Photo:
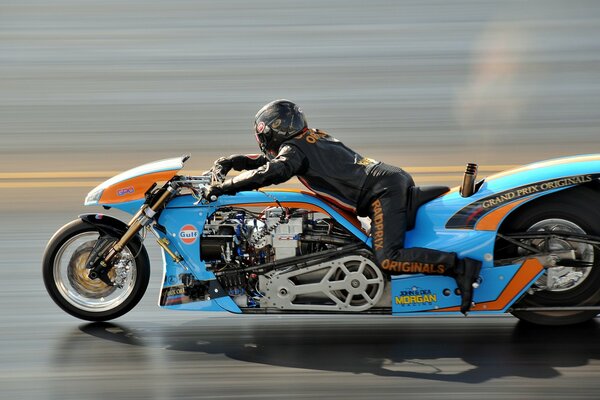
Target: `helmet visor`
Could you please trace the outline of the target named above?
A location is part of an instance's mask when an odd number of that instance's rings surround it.
[[[264,135],[257,133],[255,133],[255,137],[257,142],[261,148],[266,144],[265,141]]]
[[[273,155],[267,149],[267,147],[266,138],[264,134],[255,132],[255,137],[261,151],[270,161],[273,157]]]

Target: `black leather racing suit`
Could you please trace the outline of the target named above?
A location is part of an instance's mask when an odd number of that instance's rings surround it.
[[[406,206],[409,187],[415,185],[410,175],[401,169],[363,157],[334,138],[319,130],[310,130],[283,143],[276,157],[270,161],[264,156],[236,155],[220,159],[216,163],[222,165],[224,174],[232,168],[239,171],[247,171],[223,183],[221,188],[224,194],[231,194],[245,190],[251,190],[274,184],[283,183],[295,175],[307,187],[328,202],[360,216],[369,216],[372,222],[371,231],[374,252],[378,263],[381,268],[393,274],[420,273],[452,275],[456,260],[456,254],[421,248],[412,248],[404,249],[404,240],[407,223]]]

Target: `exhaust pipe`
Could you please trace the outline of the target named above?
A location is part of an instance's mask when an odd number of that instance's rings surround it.
[[[478,165],[474,163],[468,163],[463,177],[463,181],[460,189],[460,193],[462,197],[469,197],[475,193],[475,181],[476,181]]]

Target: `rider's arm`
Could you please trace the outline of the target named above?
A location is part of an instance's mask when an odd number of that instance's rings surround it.
[[[289,145],[284,145],[281,149],[277,157],[256,169],[247,171],[235,177],[224,182],[221,188],[224,194],[233,194],[240,191],[257,189],[262,187],[285,182],[295,175],[301,172],[305,167],[306,159],[303,153],[297,147]]]
[[[216,160],[213,168],[217,168],[224,176],[232,169],[236,171],[252,170],[260,167],[267,163],[267,159],[264,155],[250,154],[246,155],[236,154],[225,157],[222,157]]]

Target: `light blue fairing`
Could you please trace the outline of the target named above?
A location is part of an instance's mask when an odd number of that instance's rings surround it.
[[[268,196],[261,192],[243,192],[233,196],[222,196],[216,202],[205,205],[196,204],[196,200],[191,196],[183,196],[173,199],[161,214],[158,222],[165,227],[168,233],[167,239],[171,242],[171,248],[184,257],[183,266],[172,261],[170,257],[163,253],[163,258],[165,262],[165,275],[163,279],[163,288],[181,284],[180,275],[192,273],[197,280],[206,281],[215,279],[214,273],[206,270],[205,264],[200,257],[200,237],[207,217],[211,215],[216,209],[226,206],[238,204],[273,203],[273,196],[283,203],[287,202],[304,203],[318,206],[342,223],[353,234],[370,245],[370,241],[366,234],[348,222],[334,209],[328,204],[313,196],[301,193],[291,192],[270,192]],[[237,313],[241,312],[238,306],[228,297],[221,297],[210,301],[194,302],[182,304],[165,305],[164,308],[183,310],[225,310]],[[187,244],[179,238],[179,233],[185,225],[193,225],[198,232],[198,239],[191,244]],[[117,205],[119,209],[135,214],[143,202],[137,201]],[[156,232],[162,237],[165,236],[160,232]]]
[[[457,212],[470,204],[508,190],[551,180],[583,175],[592,175],[600,173],[600,155],[571,157],[532,164],[498,177],[485,181],[477,193],[468,198],[463,198],[457,190],[433,200],[419,208],[414,229],[406,233],[406,247],[424,247],[457,253],[461,257],[470,257],[484,262],[481,275],[483,282],[475,292],[474,299],[476,303],[495,300],[506,285],[518,270],[520,265],[500,267],[494,267],[494,247],[496,232],[471,229],[447,229],[446,224]],[[456,288],[453,279],[443,277],[404,275],[394,277],[392,287],[392,305],[393,313],[400,313],[430,310],[455,306],[459,304],[459,297],[453,294],[449,296],[441,295],[445,288]],[[437,296],[437,302],[424,302],[419,304],[401,305],[396,304],[396,296],[413,288],[422,288]],[[538,192],[522,197],[526,201],[574,186],[566,185],[561,187]],[[512,301],[502,310],[496,312],[504,312],[512,305]],[[517,300],[527,287],[513,299]],[[537,280],[539,276],[531,280],[530,285]]]
[[[589,156],[572,157],[533,164],[520,168],[518,172],[484,181],[479,191],[469,198],[463,198],[457,190],[433,200],[420,208],[417,214],[415,229],[406,233],[406,247],[424,247],[447,251],[457,252],[461,257],[471,257],[484,261],[484,267],[493,267],[493,247],[496,231],[476,231],[472,229],[447,229],[446,225],[453,215],[470,204],[495,194],[515,188],[534,184],[539,182],[575,176],[600,173],[600,155],[596,155],[597,160],[591,161],[585,161]],[[566,185],[561,187],[521,197],[521,199],[530,200],[541,195],[545,195],[573,186]],[[543,165],[562,160],[566,162],[556,165]]]
[[[459,257],[469,257],[483,261],[482,284],[475,292],[474,302],[494,301],[519,269],[520,265],[493,267],[493,257],[496,232],[471,229],[447,229],[446,224],[458,211],[479,200],[515,188],[559,178],[600,173],[600,155],[575,157],[555,161],[557,165],[552,166],[552,162],[532,164],[504,176],[494,178],[484,182],[478,192],[469,198],[462,198],[457,190],[440,197],[421,207],[417,214],[415,229],[407,232],[406,247],[423,247],[458,253]],[[167,230],[171,248],[183,256],[186,268],[173,262],[169,256],[165,256],[165,274],[163,287],[173,286],[181,283],[179,275],[192,272],[196,279],[204,281],[215,279],[213,272],[206,271],[205,264],[200,259],[200,237],[206,218],[218,208],[235,204],[272,203],[274,197],[283,203],[290,202],[311,204],[322,208],[358,238],[371,246],[371,241],[364,233],[346,220],[331,206],[314,196],[296,192],[270,191],[268,196],[261,192],[243,192],[233,196],[222,196],[216,202],[205,205],[196,205],[193,196],[183,196],[173,199],[161,214],[159,221]],[[391,303],[393,314],[401,314],[457,306],[461,298],[453,292],[456,287],[453,279],[448,277],[416,275],[402,275],[393,277]],[[225,310],[237,313],[242,312],[229,297],[222,297],[214,300],[167,306],[165,308],[210,311]],[[198,240],[191,244],[185,244],[178,236],[183,226],[192,224],[198,231]],[[142,200],[112,205],[114,207],[133,214],[143,204]],[[525,201],[573,186],[565,185],[522,197]],[[428,296],[425,301],[408,304],[399,304],[404,295]],[[515,297],[514,302],[539,277],[540,273]],[[451,294],[443,295],[445,289],[450,289]],[[495,312],[505,312],[512,302],[503,309]]]
[[[159,231],[155,231],[161,238],[165,237],[171,242],[170,246],[172,250],[183,256],[184,260],[181,264],[175,263],[168,254],[162,251],[164,267],[163,288],[181,284],[180,274],[191,274],[198,280],[206,281],[215,279],[214,273],[207,271],[204,262],[200,260],[199,247],[199,237],[191,246],[180,240],[178,234],[183,226],[193,224],[201,235],[205,219],[214,211],[216,203],[206,206],[194,205],[195,200],[190,196],[183,196],[173,200],[161,214],[158,222],[167,229],[167,236]],[[229,297],[221,297],[214,300],[179,304],[165,305],[164,308],[179,310],[214,311],[228,311],[236,313],[242,312]],[[144,203],[143,199],[109,206],[134,215]],[[181,205],[176,208],[172,205],[176,203]]]

